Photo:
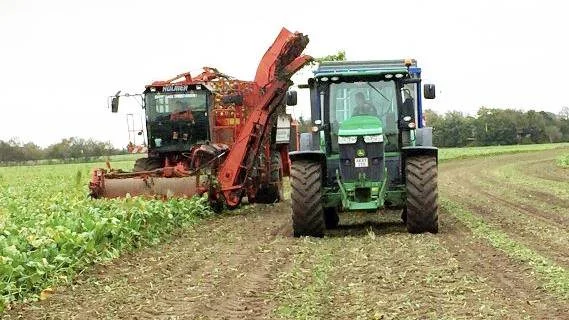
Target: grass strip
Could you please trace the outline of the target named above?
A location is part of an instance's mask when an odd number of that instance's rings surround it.
[[[554,295],[563,299],[569,299],[569,271],[537,253],[525,246],[511,239],[504,233],[489,225],[481,218],[470,212],[458,204],[442,197],[441,202],[442,207],[469,228],[475,236],[486,240],[494,247],[506,253],[509,257],[526,264],[530,265],[540,279],[544,284],[543,288]]]
[[[569,143],[554,143],[552,144],[544,144],[522,145],[499,146],[477,147],[453,148],[443,148],[439,150],[439,161],[443,162],[448,160],[472,158],[505,154],[512,154],[530,152],[550,150],[554,149],[569,148]]]
[[[557,165],[562,168],[569,168],[569,154],[565,154],[560,156],[556,159],[556,161]]]

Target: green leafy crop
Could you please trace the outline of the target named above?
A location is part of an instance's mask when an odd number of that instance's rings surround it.
[[[185,226],[211,214],[203,199],[173,199],[166,201],[136,198],[91,200],[88,196],[87,184],[93,165],[73,164],[29,167],[0,168],[0,312],[13,300],[36,300],[41,291],[55,284],[70,282],[74,274],[95,262],[111,259],[119,256],[121,252],[138,247],[156,243],[165,235],[177,228]],[[126,168],[132,165],[131,161],[119,163]]]
[[[557,159],[557,165],[560,167],[565,168],[569,168],[569,154],[564,154],[566,155],[563,155],[558,158]]]

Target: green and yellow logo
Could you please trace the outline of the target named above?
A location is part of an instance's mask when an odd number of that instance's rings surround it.
[[[365,150],[363,149],[358,149],[356,152],[357,157],[364,157],[365,155]]]

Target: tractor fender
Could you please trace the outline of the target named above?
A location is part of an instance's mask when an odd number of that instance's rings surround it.
[[[320,162],[324,164],[326,163],[326,156],[323,152],[319,151],[291,151],[293,152],[289,152],[289,156],[292,163],[293,162],[301,160],[309,160],[317,162]]]
[[[326,175],[327,171],[326,156],[323,152],[319,151],[292,151],[294,152],[289,152],[289,156],[291,163],[295,163],[293,162],[298,161],[306,160],[320,163],[322,170],[323,174]]]
[[[438,148],[430,146],[410,146],[408,147],[402,147],[403,160],[408,157],[418,156],[422,155],[435,156],[438,165]]]

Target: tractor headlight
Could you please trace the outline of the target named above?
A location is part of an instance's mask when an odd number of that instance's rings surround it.
[[[369,143],[376,143],[383,142],[383,135],[367,135],[365,136],[364,137],[364,142]]]
[[[357,142],[357,136],[338,136],[338,144],[353,144]]]

